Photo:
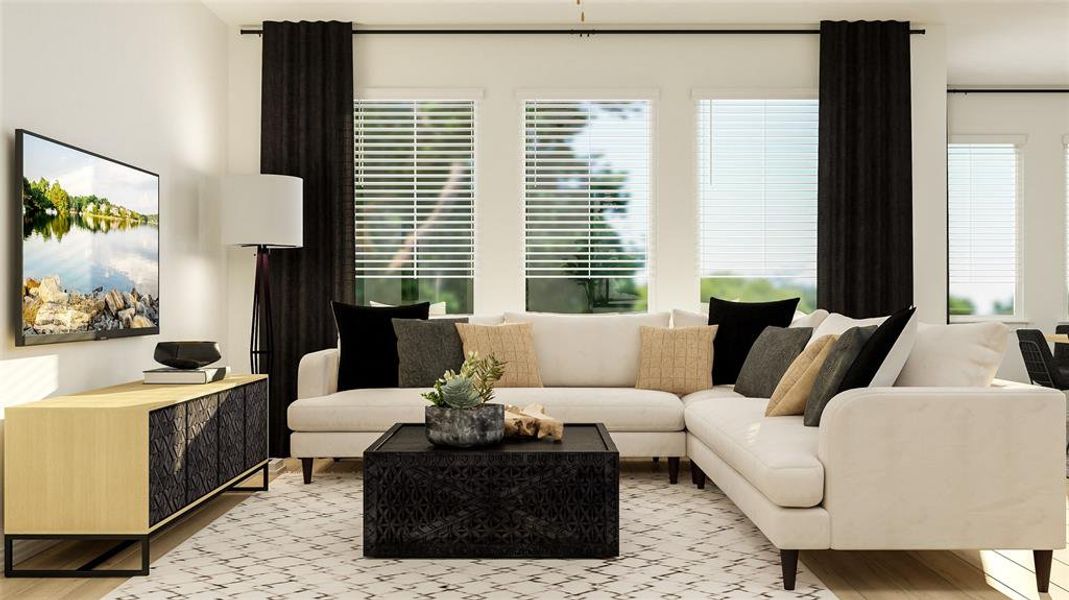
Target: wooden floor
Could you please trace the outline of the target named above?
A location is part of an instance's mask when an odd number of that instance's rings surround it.
[[[950,552],[946,551],[874,552],[802,551],[801,560],[842,600],[924,599],[1041,598],[1069,599],[1069,550],[1055,551],[1049,595],[1036,592],[1031,551]],[[122,583],[122,579],[0,579],[0,599],[94,599],[102,597]],[[152,540],[151,557],[153,562],[242,501],[248,493],[223,494]],[[95,543],[71,543],[54,546],[21,565],[27,568],[67,568],[80,565],[107,548]],[[103,566],[136,568],[138,560],[136,547],[132,547]],[[316,470],[352,470],[360,463],[317,461]],[[651,469],[648,463],[627,463],[625,469]],[[287,460],[286,470],[299,471],[299,463]],[[686,474],[680,476],[680,485],[690,485]],[[663,464],[655,468],[667,469]]]

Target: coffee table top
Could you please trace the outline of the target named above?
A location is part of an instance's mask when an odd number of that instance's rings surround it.
[[[435,446],[426,438],[424,425],[412,423],[397,423],[368,448],[364,453],[447,453],[451,454],[464,453],[601,453],[618,454],[617,449],[604,425],[600,423],[586,424],[566,424],[563,440],[559,443],[548,440],[511,440],[507,439],[498,445],[472,448],[454,448]]]

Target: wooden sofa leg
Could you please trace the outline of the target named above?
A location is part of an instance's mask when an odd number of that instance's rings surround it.
[[[785,590],[791,591],[795,589],[797,566],[799,555],[799,550],[780,550],[782,575],[783,579],[783,586]]]
[[[677,484],[680,464],[680,457],[668,457],[669,477],[670,484]]]
[[[1034,562],[1037,586],[1039,593],[1048,593],[1052,562],[1053,550],[1034,550]]]
[[[301,463],[303,478],[305,484],[310,484],[312,480],[313,466],[314,458],[301,458]]]
[[[661,457],[655,456],[651,458],[654,465],[658,465]]]
[[[706,475],[703,470],[692,461],[691,466],[692,478],[694,483],[698,489],[705,489]]]

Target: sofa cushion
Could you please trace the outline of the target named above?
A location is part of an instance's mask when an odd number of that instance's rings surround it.
[[[682,398],[684,407],[700,402],[708,400],[728,398],[740,398],[745,397],[734,391],[734,385],[718,385],[709,389],[703,390],[686,395]]]
[[[824,468],[817,456],[818,436],[819,430],[805,427],[800,416],[764,417],[767,399],[726,396],[688,404],[685,410],[685,420],[689,435],[696,437],[776,505],[800,508],[818,506],[823,499]]]
[[[806,403],[804,414],[805,426],[818,427],[825,407],[838,392],[842,382],[862,348],[877,328],[876,324],[864,327],[853,327],[842,334],[832,343],[828,354],[817,375]]]
[[[711,387],[711,370],[713,362],[713,341],[718,326],[705,326],[680,328],[644,327],[640,329],[641,342],[639,374],[635,387],[641,389],[658,390],[679,394],[691,393]]]
[[[398,374],[398,387],[430,387],[448,370],[458,371],[465,359],[462,344],[455,323],[467,323],[467,318],[442,318],[429,320],[409,319],[393,319],[393,325],[397,340],[397,349],[399,361]]]
[[[497,387],[539,387],[543,385],[540,376],[540,370],[534,346],[531,325],[527,324],[480,325],[461,323],[456,323],[455,327],[462,341],[464,356],[475,354],[484,357],[492,356],[505,365],[503,374],[497,382]]]
[[[766,411],[766,416],[804,415],[805,407],[817,377],[838,335],[828,335],[819,339],[813,344],[808,346],[792,363],[777,385],[770,398]]]
[[[794,360],[806,346],[812,331],[809,327],[766,327],[754,343],[744,362],[734,387],[737,392],[747,397],[770,398],[782,378]]]
[[[397,422],[422,422],[424,418],[424,409],[429,403],[419,394],[430,391],[430,388],[381,388],[377,389],[358,389],[342,391],[326,396],[299,399],[290,404],[287,410],[288,427],[295,431],[384,431]]]
[[[500,388],[495,390],[495,402],[523,407],[532,404],[542,404],[549,415],[569,423],[603,422],[610,431],[683,431],[683,402],[676,396],[669,393],[628,388]],[[321,397],[298,399],[288,409],[289,428],[296,431],[385,431],[396,422],[424,422],[424,408],[429,404],[419,395],[430,388],[388,388],[350,390]]]
[[[544,405],[546,413],[567,423],[582,423],[603,422],[610,431],[680,431],[684,430],[683,403],[677,395],[666,392],[628,388],[557,387],[553,388],[511,388],[495,390],[495,401],[522,407],[531,404]]]
[[[353,305],[337,302],[331,302],[340,341],[340,359],[337,388],[341,390],[364,388],[396,387],[398,383],[398,366],[397,341],[391,319],[427,319],[430,304],[425,303],[394,307],[376,307]]]
[[[839,388],[839,392],[862,387],[888,387],[893,385],[906,361],[914,342],[916,326],[915,307],[911,306],[896,312],[883,321],[861,349],[853,363],[845,375]]]
[[[714,360],[712,372],[713,383],[718,385],[735,383],[747,355],[760,334],[768,326],[786,327],[790,325],[796,307],[799,302],[798,298],[769,302],[733,302],[712,297],[709,300],[709,325],[720,325],[714,343]]]
[[[918,327],[913,347],[902,371],[895,382],[895,386],[946,386],[985,387],[991,385],[1007,349],[1009,328],[1000,322],[985,322],[981,323],[940,325],[920,323]]]
[[[534,343],[543,385],[567,387],[634,387],[637,381],[640,351],[640,326],[668,327],[670,313],[585,315],[576,315],[545,313],[522,313],[506,312],[505,323],[531,323],[533,327]]]
[[[844,333],[849,329],[856,327],[879,326],[888,318],[885,316],[859,319],[855,319],[838,313],[829,313],[815,329],[810,339],[809,344],[813,343],[818,338],[828,335],[840,335]]]

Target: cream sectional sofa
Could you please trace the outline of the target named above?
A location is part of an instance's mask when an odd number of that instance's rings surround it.
[[[781,551],[785,589],[793,589],[799,549],[1030,549],[1035,551],[1037,586],[1046,591],[1052,550],[1065,547],[1066,517],[1063,463],[1065,396],[1055,390],[1000,381],[985,386],[1005,348],[1005,332],[992,325],[970,330],[921,325],[913,352],[895,387],[854,389],[837,395],[827,406],[819,427],[804,427],[801,417],[764,417],[767,399],[742,397],[729,386],[718,386],[682,397],[622,385],[629,372],[607,358],[637,358],[637,326],[668,323],[666,315],[584,317],[508,314],[489,322],[528,320],[534,322],[536,350],[546,388],[498,389],[498,401],[514,404],[540,403],[566,422],[604,421],[623,457],[669,457],[671,480],[675,482],[680,457],[689,457],[693,482],[702,488],[709,477]],[[421,422],[425,403],[415,389],[336,391],[338,350],[332,349],[308,355],[300,362],[298,400],[289,407],[292,452],[306,464],[306,482],[310,476],[311,457],[356,457],[395,421]],[[954,387],[917,385],[932,376],[956,382]]]

